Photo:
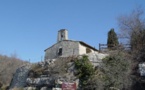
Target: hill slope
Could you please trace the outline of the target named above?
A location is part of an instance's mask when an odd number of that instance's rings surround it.
[[[27,63],[19,59],[14,56],[9,57],[4,55],[0,55],[0,83],[7,85],[9,84],[13,76],[13,75],[18,67],[22,66],[24,63]]]

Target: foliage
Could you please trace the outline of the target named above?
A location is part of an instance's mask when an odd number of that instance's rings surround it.
[[[34,78],[40,77],[43,73],[44,72],[44,68],[37,64],[32,64],[31,69],[29,73],[29,77]]]
[[[75,61],[75,65],[78,71],[78,76],[80,80],[81,88],[83,90],[116,90],[129,90],[131,86],[131,75],[130,77],[131,69],[131,58],[130,54],[129,54],[125,52],[116,50],[117,51],[110,52],[109,56],[105,57],[102,61],[102,65],[97,67],[94,69],[92,65],[88,59],[87,56],[83,56]]]
[[[115,29],[111,29],[108,33],[108,37],[107,44],[109,49],[111,49],[119,44],[117,35],[114,30]]]
[[[73,60],[74,57],[68,57],[64,58],[66,57],[62,58],[64,57],[60,58],[62,57],[58,58],[54,63],[56,64],[50,67],[51,69],[52,67],[51,71],[52,69],[52,72],[56,73],[60,73],[58,74],[63,76],[66,72],[67,74],[68,67],[69,69],[68,63],[72,62],[70,61]]]
[[[129,89],[129,87],[131,83],[130,84],[130,79],[129,74],[130,76],[131,63],[129,59],[130,55],[126,54],[128,53],[115,51],[114,53],[110,54],[110,56],[107,56],[107,57],[103,59],[103,63],[102,72],[104,73],[103,78],[104,86],[105,90],[110,90],[111,88],[122,89],[120,90],[124,89],[126,90],[128,87]]]
[[[145,38],[144,40],[145,36],[145,18],[141,17],[144,15],[142,10],[139,8],[135,9],[131,14],[127,15],[123,15],[118,18],[118,20],[120,31],[120,38],[125,42],[129,43],[131,45],[132,51],[137,51],[143,47],[144,47],[145,43]]]
[[[134,53],[136,54],[132,53],[133,61],[132,74],[132,78],[133,76],[132,80],[133,78],[132,90],[145,90],[145,78],[140,76],[139,69],[139,67],[138,67],[140,63],[144,63],[145,61],[145,47],[143,48],[142,49],[137,52],[139,53]]]
[[[80,83],[81,87],[85,86],[87,83],[87,82],[91,77],[94,73],[94,69],[92,64],[91,63],[88,58],[89,57],[85,55],[83,56],[81,57],[83,58],[77,58],[79,59],[75,60],[75,68],[77,69],[78,73],[77,75],[80,81]]]
[[[145,90],[144,84],[145,86],[144,78],[140,77],[139,73],[138,72],[138,64],[142,62],[145,62],[145,17],[143,17],[144,15],[143,10],[142,10],[139,8],[138,8],[133,11],[133,12],[128,15],[124,15],[120,16],[118,20],[120,29],[120,36],[122,39],[122,40],[126,42],[127,39],[127,44],[128,42],[131,46],[131,54],[133,58],[132,59],[132,77],[133,77],[132,79],[133,81],[132,88],[130,89],[135,90]]]
[[[131,35],[130,43],[133,51],[136,51],[137,50],[138,51],[138,50],[141,50],[145,46],[145,29],[142,30],[139,30],[139,32],[137,34],[136,31],[133,31]],[[137,50],[137,49],[139,49]]]
[[[48,62],[50,63],[47,62],[43,62],[35,64],[34,63],[31,67],[31,69],[28,76],[34,78],[40,77],[42,75],[53,75],[56,76],[54,75],[58,76],[56,75],[64,76],[65,76],[65,75],[67,72],[68,68],[70,68],[70,66],[68,64],[73,62],[70,61],[74,59],[74,57],[61,57],[56,59],[53,61]]]
[[[104,75],[102,71],[101,72],[101,68],[97,67],[94,72],[94,73],[87,82],[88,83],[84,86],[83,87],[84,90],[104,90],[104,88],[103,83],[104,85],[103,77]]]

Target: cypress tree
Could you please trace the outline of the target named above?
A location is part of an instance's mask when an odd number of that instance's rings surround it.
[[[117,35],[114,30],[113,28],[108,32],[108,36],[107,45],[109,49],[111,49],[119,44]]]

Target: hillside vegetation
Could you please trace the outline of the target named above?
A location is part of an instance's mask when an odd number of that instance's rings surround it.
[[[0,84],[3,84],[1,85],[0,86],[5,85],[9,85],[10,82],[13,76],[13,75],[18,67],[22,66],[24,63],[27,63],[19,59],[15,56],[13,56],[9,57],[4,55],[0,55]]]

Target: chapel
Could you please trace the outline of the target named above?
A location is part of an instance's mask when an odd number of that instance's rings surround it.
[[[50,59],[55,59],[60,57],[64,57],[75,56],[82,55],[90,53],[95,53],[99,51],[90,45],[82,41],[69,40],[68,37],[68,30],[64,29],[62,29],[58,31],[57,40],[57,42],[53,45],[44,50],[45,52],[45,60]]]

